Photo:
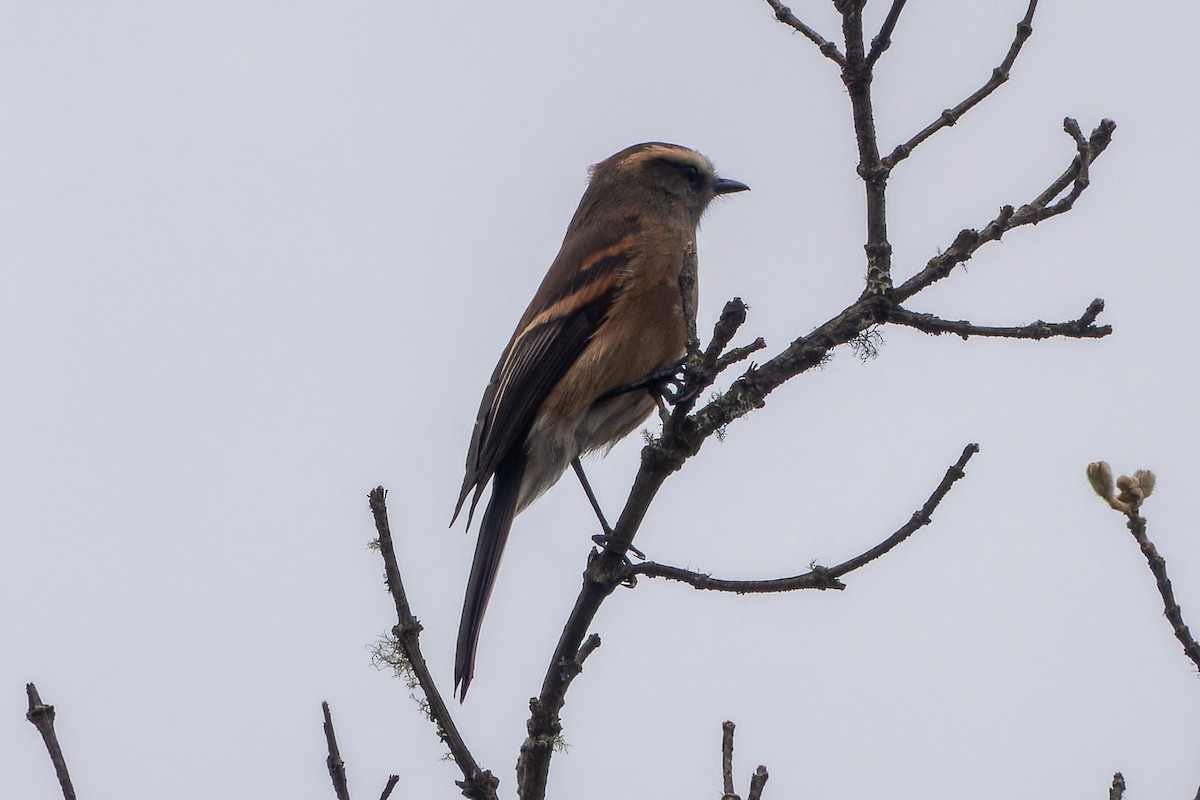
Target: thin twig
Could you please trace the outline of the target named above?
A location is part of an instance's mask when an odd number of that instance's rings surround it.
[[[966,446],[957,462],[948,468],[942,480],[921,508],[902,526],[881,543],[835,567],[829,568],[815,566],[804,574],[782,578],[762,580],[730,580],[714,578],[706,574],[651,562],[645,562],[631,567],[632,574],[654,578],[659,577],[686,583],[697,589],[747,594],[758,593],[775,593],[809,589],[845,589],[839,578],[879,558],[931,522],[932,515],[955,483],[965,475],[965,466],[979,450],[979,446],[973,443]]]
[[[972,336],[1038,340],[1055,337],[1070,338],[1099,338],[1112,334],[1112,327],[1108,325],[1097,326],[1093,323],[1104,308],[1103,300],[1096,298],[1078,319],[1067,322],[1046,322],[1039,320],[1028,325],[998,327],[977,325],[965,320],[953,321],[940,318],[930,314],[913,312],[902,308],[896,308],[889,313],[889,322],[913,328],[934,335],[949,333],[957,335],[965,340]]]
[[[733,753],[735,725],[732,721],[725,721],[722,726],[722,754],[723,800],[737,800],[734,787],[733,768]]]
[[[740,800],[740,796],[735,792],[733,772],[733,753],[735,725],[732,721],[725,721],[722,727],[722,766],[723,792],[721,800]],[[765,766],[759,765],[751,779],[748,800],[760,800],[768,775]]]
[[[388,800],[392,792],[399,781],[399,775],[390,775],[386,784],[380,796],[380,800]]]
[[[716,371],[719,373],[730,366],[744,360],[754,353],[766,348],[766,343],[764,339],[760,337],[749,345],[733,348],[720,356],[716,365]]]
[[[1109,800],[1122,800],[1126,787],[1125,779],[1123,777],[1122,773],[1118,772],[1114,774],[1109,794]],[[1199,794],[1197,800],[1200,800]]]
[[[765,341],[760,338],[750,345],[722,352],[747,318],[748,307],[740,298],[736,297],[726,303],[718,320],[715,324],[711,340],[703,352],[689,344],[684,383],[674,401],[674,409],[670,415],[664,415],[664,420],[671,415],[683,419],[694,407],[696,398],[713,383],[719,374],[729,366],[742,360],[765,346]],[[687,329],[694,332],[696,328],[694,309],[686,302],[683,307]],[[687,272],[685,260],[685,268],[680,279],[681,291],[688,285],[685,279]]]
[[[871,47],[866,59],[867,66],[873,68],[878,59],[892,44],[891,36],[894,30],[906,0],[893,0],[893,3],[878,34],[871,40]]]
[[[1071,209],[1088,184],[1081,180],[1090,164],[1105,150],[1111,141],[1116,125],[1112,120],[1105,119],[1100,122],[1082,148],[1077,145],[1077,154],[1069,167],[1034,200],[1018,209],[1010,205],[1003,206],[998,215],[980,230],[968,229],[961,230],[950,247],[930,260],[922,270],[894,290],[891,297],[896,303],[902,303],[931,284],[948,276],[954,268],[970,259],[982,246],[992,241],[1000,240],[1003,235],[1014,228],[1038,223]],[[1072,191],[1059,201],[1052,203],[1069,185]]]
[[[761,800],[764,787],[769,777],[767,769],[764,765],[759,765],[751,778],[750,789],[746,800]]]
[[[331,712],[328,702],[322,701],[322,707],[324,718],[324,732],[327,743],[327,766],[338,800],[350,800],[350,796],[345,768],[337,743]]]
[[[1064,119],[1063,129],[1076,141],[1077,155],[1070,167],[1035,200],[1015,212],[1010,227],[1027,224],[1034,224],[1072,209],[1075,202],[1090,185],[1090,165],[1108,146],[1116,126],[1112,120],[1104,118],[1085,141],[1080,135],[1077,121],[1069,117]],[[1072,191],[1065,197],[1052,203],[1069,185]]]
[[[715,578],[708,574],[650,561],[633,565],[631,571],[634,575],[678,581],[690,585],[695,589],[742,594],[779,593],[810,589],[826,590],[831,589],[840,590],[845,588],[844,584],[831,574],[827,568],[817,567],[803,574],[775,579],[753,580],[738,580]]]
[[[1015,36],[1003,61],[993,71],[987,82],[978,90],[954,107],[946,110],[935,120],[903,144],[897,146],[883,161],[884,167],[889,170],[901,161],[908,157],[915,148],[940,130],[954,125],[962,116],[992,93],[1009,79],[1011,69],[1025,42],[1033,32],[1032,23],[1038,0],[1030,0],[1025,15],[1017,25]]]
[[[419,637],[422,627],[412,612],[405,593],[397,561],[386,508],[386,489],[378,487],[369,493],[369,503],[375,522],[381,554],[384,560],[387,586],[394,600],[398,621],[393,631],[403,655],[428,703],[428,714],[438,728],[438,736],[448,745],[452,757],[465,779],[457,783],[465,797],[481,800],[497,800],[496,788],[499,782],[490,771],[482,770],[470,752],[455,725],[450,711],[437,688],[420,648]]]
[[[840,66],[845,66],[845,58],[834,43],[826,39],[810,27],[797,18],[788,7],[778,0],[767,0],[767,2],[775,12],[776,19],[798,31],[815,44],[823,55],[832,60]]]
[[[1157,586],[1164,605],[1164,614],[1172,626],[1175,635],[1182,645],[1186,656],[1200,669],[1200,645],[1192,636],[1183,618],[1181,609],[1175,599],[1171,582],[1167,574],[1166,562],[1159,554],[1155,546],[1148,538],[1146,531],[1146,519],[1140,515],[1136,506],[1127,513],[1127,527],[1134,537],[1147,561],[1150,570],[1156,579]]]
[[[76,795],[54,727],[55,711],[53,705],[43,704],[35,685],[27,682],[26,687],[28,706],[26,717],[37,729],[41,735],[53,765],[65,800],[75,800]]]

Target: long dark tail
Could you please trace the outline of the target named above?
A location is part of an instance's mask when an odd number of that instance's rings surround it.
[[[458,635],[455,669],[455,684],[461,703],[464,699],[472,679],[477,645],[483,619],[497,573],[502,554],[517,510],[520,489],[526,466],[526,455],[519,445],[499,466],[494,475],[492,493],[481,523],[476,549],[466,591]]]

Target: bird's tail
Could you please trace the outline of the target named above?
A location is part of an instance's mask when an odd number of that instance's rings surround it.
[[[483,619],[513,520],[517,512],[521,486],[525,470],[526,456],[522,447],[518,447],[499,467],[494,476],[492,493],[481,523],[477,544],[466,591],[458,635],[455,668],[455,684],[461,703],[464,699],[473,676],[477,644]]]

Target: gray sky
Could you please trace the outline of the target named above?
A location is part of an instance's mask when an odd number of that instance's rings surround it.
[[[591,164],[629,144],[654,138],[694,146],[754,191],[715,204],[701,234],[702,329],[734,294],[752,305],[741,342],[762,334],[774,351],[848,305],[862,288],[862,203],[845,94],[832,64],[755,0],[506,4],[11,2],[0,9],[0,543],[0,769],[6,797],[53,798],[59,793],[37,734],[23,719],[28,680],[59,710],[59,729],[81,797],[330,797],[318,703],[331,701],[356,796],[376,797],[389,771],[403,775],[396,797],[455,797],[454,772],[402,684],[371,666],[367,646],[393,624],[365,496],[384,483],[430,665],[449,690],[455,632],[475,531],[447,530],[479,394],[505,341],[556,250]],[[758,762],[771,769],[768,797],[1103,797],[1113,770],[1123,770],[1138,797],[1191,797],[1200,779],[1199,683],[1175,642],[1137,546],[1082,478],[1089,460],[1158,471],[1160,489],[1144,509],[1192,626],[1200,626],[1200,545],[1194,529],[1197,463],[1194,251],[1197,8],[1046,1],[1010,84],[896,169],[889,201],[897,275],[913,274],[963,227],[984,225],[1002,204],[1031,200],[1073,157],[1061,117],[1075,115],[1087,131],[1106,115],[1120,125],[1075,212],[1011,234],[911,305],[986,325],[1075,318],[1097,296],[1117,333],[1104,341],[964,341],[892,329],[879,358],[862,365],[849,353],[786,386],[666,485],[637,542],[652,558],[733,577],[768,577],[840,561],[874,544],[909,518],[969,440],[983,448],[928,528],[883,561],[850,576],[848,591],[739,599],[651,581],[612,597],[595,624],[604,642],[573,689],[564,715],[569,752],[555,758],[550,792],[558,797],[717,796],[721,720],[737,721],[739,791]],[[510,791],[527,708],[576,592],[594,522],[580,489],[566,480],[517,520],[483,633],[475,684],[458,718],[477,756]],[[890,148],[975,89],[1004,55],[1025,2],[926,0],[907,9],[875,82],[881,145]],[[603,503],[618,509],[636,467],[638,436],[590,468]],[[831,3],[795,1],[793,9],[831,38],[838,34]]]

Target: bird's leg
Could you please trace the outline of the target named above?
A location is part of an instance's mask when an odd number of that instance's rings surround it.
[[[649,389],[651,393],[673,405],[691,399],[691,393],[684,391],[687,376],[684,369],[686,357],[682,357],[668,365],[632,383],[605,393],[595,402],[601,402],[626,393],[642,389]]]
[[[580,460],[577,456],[571,461],[571,465],[578,478],[583,489],[601,525],[603,533],[592,537],[594,542],[608,550],[609,541],[613,532],[606,520],[597,499],[583,470]],[[640,559],[645,560],[645,554],[630,543],[628,550]]]

